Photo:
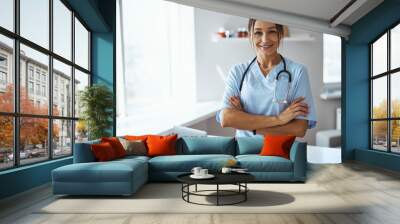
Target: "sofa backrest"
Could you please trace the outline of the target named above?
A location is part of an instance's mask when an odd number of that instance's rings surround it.
[[[225,137],[221,136],[213,137],[200,137],[183,137],[178,139],[176,146],[178,155],[186,154],[190,155],[203,154],[221,154],[232,155],[255,154],[259,154],[263,145],[263,136],[245,137]],[[100,143],[100,140],[89,141],[75,144],[73,159],[75,163],[92,162],[96,161],[91,149],[90,145]]]
[[[259,154],[263,146],[264,140],[265,139],[261,136],[257,136],[259,135],[252,137],[236,137],[237,146],[236,151],[236,155],[251,154]]]
[[[220,136],[216,137],[183,137],[177,140],[177,154],[186,154],[190,155],[203,154],[220,154],[235,155],[236,143],[234,137],[225,137]]]

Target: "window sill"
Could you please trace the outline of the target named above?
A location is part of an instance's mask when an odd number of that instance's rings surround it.
[[[63,161],[68,160],[73,158],[73,156],[68,156],[66,157],[62,157],[62,158],[45,161],[32,164],[20,166],[21,167],[11,168],[10,168],[6,170],[0,171],[0,176],[3,175],[5,175],[11,173],[18,172],[41,166]]]
[[[189,126],[208,119],[215,116],[217,111],[219,111],[221,107],[221,101],[209,101],[207,102],[197,103],[186,105],[181,105],[178,103],[172,103],[149,107],[148,109],[136,109],[137,112],[132,113],[125,117],[117,117],[117,136],[128,135],[157,134],[162,134],[167,133],[175,126]]]

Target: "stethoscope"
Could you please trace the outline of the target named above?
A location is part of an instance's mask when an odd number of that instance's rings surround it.
[[[292,74],[287,70],[286,66],[286,62],[284,58],[279,54],[283,62],[284,68],[277,75],[275,81],[275,86],[273,102],[276,103],[280,104],[284,104],[288,103],[288,95],[289,93],[292,80]],[[283,96],[278,96],[277,89],[280,89],[284,87],[284,80],[280,79],[281,74],[286,74],[288,78],[287,86],[286,87],[286,91],[284,90],[280,92],[284,93]],[[241,92],[244,80],[247,73],[249,69],[256,59],[258,57],[255,57],[250,63],[247,67],[242,76],[242,77],[239,90]]]

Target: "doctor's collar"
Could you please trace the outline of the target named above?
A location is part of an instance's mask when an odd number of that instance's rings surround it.
[[[265,79],[271,82],[273,82],[277,75],[279,71],[283,69],[283,60],[281,60],[278,64],[273,67],[272,70],[270,70],[269,74],[265,77],[261,70],[261,69],[258,63],[256,62],[252,64],[252,72],[262,76]],[[287,64],[288,64],[287,60],[285,57],[286,63]]]

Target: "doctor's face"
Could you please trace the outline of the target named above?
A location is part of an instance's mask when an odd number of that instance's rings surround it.
[[[253,44],[257,53],[257,55],[267,56],[271,56],[276,54],[279,46],[280,40],[280,35],[278,31],[275,23],[257,20],[254,25],[254,28],[251,36]]]

